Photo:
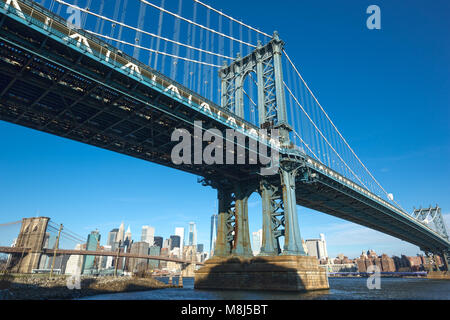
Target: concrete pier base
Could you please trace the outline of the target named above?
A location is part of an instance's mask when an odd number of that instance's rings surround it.
[[[224,258],[220,257],[213,257],[205,262],[204,266],[195,272],[195,278],[194,287],[197,289],[222,289],[245,290],[300,291],[318,290],[329,289],[329,285],[327,275],[325,269],[319,267],[317,257],[305,256],[284,255],[282,256],[263,256],[249,258],[245,258],[234,256]]]

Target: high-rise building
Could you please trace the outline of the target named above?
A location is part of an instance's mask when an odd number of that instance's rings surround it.
[[[118,233],[116,238],[116,242],[120,242],[123,243],[124,239],[125,231],[124,226],[124,222],[122,222],[119,228]]]
[[[180,248],[180,236],[176,235],[171,235],[170,238],[171,241],[170,250],[173,250],[175,248]]]
[[[204,245],[202,244],[197,244],[197,253],[203,253],[204,247]]]
[[[214,254],[215,245],[217,236],[217,232],[218,216],[217,214],[213,214],[211,217],[210,239],[210,256],[213,256]]]
[[[129,225],[125,234],[124,242],[126,240],[132,241],[131,240],[132,236],[131,232],[130,225]]]
[[[253,232],[252,233],[252,247],[253,255],[257,256],[260,252],[262,244],[262,229],[257,230],[259,231]]]
[[[116,240],[118,236],[119,230],[118,228],[114,228],[116,229],[112,229],[108,234],[107,245],[113,247],[115,242],[118,240]]]
[[[159,247],[161,249],[163,246],[163,237],[157,236],[155,236],[154,239],[154,244],[152,245]]]
[[[91,251],[96,251],[99,243],[100,241],[100,234],[98,230],[96,230],[91,232],[88,236],[87,242],[86,245],[86,250]],[[83,274],[90,274],[94,271],[95,265],[95,256],[87,255],[84,260],[82,271]]]
[[[161,251],[161,247],[159,246],[154,245],[149,247],[149,255],[152,256],[159,256]],[[159,260],[155,260],[151,259],[147,261],[150,269],[155,269],[159,268]]]
[[[148,246],[152,246],[154,243],[154,236],[155,230],[153,227],[147,226],[143,226],[142,228],[142,232],[141,241],[147,242],[150,245]]]
[[[127,247],[131,247],[132,240],[132,236],[130,226],[128,226],[127,230],[124,237],[123,244],[123,245]]]
[[[170,250],[171,244],[171,239],[169,238],[167,239],[165,239],[163,243],[162,249],[165,249]]]
[[[313,256],[315,256],[320,260],[328,258],[326,243],[325,239],[324,234],[320,234],[320,239],[308,239],[305,241],[307,249],[308,255]]]
[[[146,259],[136,258],[130,258],[129,263],[129,271],[132,272],[146,270],[147,265],[147,261]],[[148,243],[144,241],[140,242],[134,242],[131,248],[131,252],[132,254],[141,255],[148,255],[149,247]]]
[[[181,254],[183,252],[184,244],[184,235],[185,231],[184,227],[176,227],[175,230],[175,235],[179,236],[180,238],[180,250]]]
[[[189,225],[189,244],[190,246],[194,245],[194,247],[197,243],[197,237],[196,226],[195,222],[190,222]]]
[[[113,257],[111,256],[103,256],[98,258],[101,260],[100,267],[98,268],[102,269],[106,269],[114,267],[113,266]],[[103,251],[112,251],[112,246],[110,245],[107,245],[103,246]]]

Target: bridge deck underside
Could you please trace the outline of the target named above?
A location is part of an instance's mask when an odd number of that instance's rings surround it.
[[[387,234],[416,245],[422,249],[437,252],[441,252],[447,247],[443,241],[435,235],[425,230],[421,226],[407,218],[389,210],[385,207],[372,200],[362,196],[355,191],[333,182],[328,177],[322,176],[317,182],[309,183],[297,182],[296,187],[297,204],[315,210],[349,221],[362,225]]]
[[[0,119],[34,129],[156,163],[171,167],[201,176],[222,177],[239,180],[258,170],[257,166],[203,165],[188,164],[174,165],[171,159],[171,151],[178,142],[171,142],[171,135],[175,128],[184,128],[193,133],[193,121],[203,121],[203,129],[215,128],[223,132],[228,128],[221,123],[158,91],[94,60],[22,24],[3,16],[0,34],[6,40],[0,40]]]

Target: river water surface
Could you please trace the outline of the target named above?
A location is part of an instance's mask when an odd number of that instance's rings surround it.
[[[381,278],[381,289],[368,289],[367,284],[367,278],[329,278],[330,290],[301,293],[250,291],[214,290],[200,290],[194,289],[194,278],[184,278],[183,281],[184,288],[179,288],[161,289],[148,291],[107,294],[85,297],[81,300],[314,300],[347,300],[351,299],[366,300],[392,299],[411,300],[434,300],[439,299],[450,300],[450,280],[438,280],[419,278]],[[167,278],[163,278],[162,281],[167,283]],[[175,284],[177,279],[174,279]]]

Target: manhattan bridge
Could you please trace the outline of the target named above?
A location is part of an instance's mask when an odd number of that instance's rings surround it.
[[[281,35],[276,32],[266,33],[198,0],[0,0],[0,119],[6,121],[194,174],[198,176],[200,183],[218,190],[218,230],[214,257],[251,257],[248,217],[248,199],[255,191],[261,195],[263,230],[261,256],[304,256],[296,206],[306,207],[371,228],[416,245],[430,257],[436,254],[442,255],[448,268],[450,241],[439,206],[406,212],[382,186],[363,163],[330,118],[287,52]],[[270,163],[264,165],[255,161],[246,164],[238,160],[225,164],[218,162],[206,165],[195,161],[196,154],[213,142],[203,138],[201,150],[192,150],[192,160],[176,165],[170,156],[178,141],[173,141],[172,134],[178,127],[195,134],[213,129],[223,134],[229,128],[244,135],[245,141],[233,140],[225,146],[222,155],[235,157],[235,147],[244,151],[246,158],[267,158],[250,147],[256,142],[270,150]],[[278,130],[280,142],[276,144],[270,135],[262,136],[257,133],[259,129]],[[272,174],[261,174],[261,168],[266,166],[276,168]]]

